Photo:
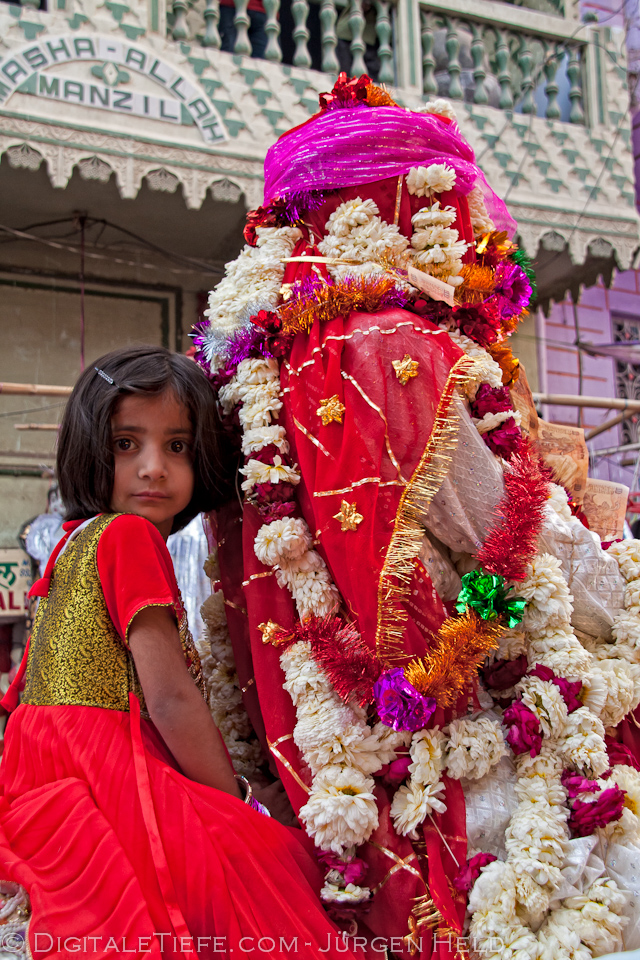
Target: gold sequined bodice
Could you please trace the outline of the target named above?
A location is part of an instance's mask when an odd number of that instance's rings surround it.
[[[97,549],[101,535],[117,515],[101,515],[91,522],[68,544],[54,566],[48,596],[41,598],[34,621],[26,670],[26,681],[22,702],[33,705],[84,705],[124,711],[129,711],[128,692],[134,692],[140,701],[142,712],[146,714],[145,701],[131,654],[119,636],[109,615],[97,568]],[[191,675],[206,699],[206,695],[200,662],[184,614],[180,617],[179,630],[183,652]]]

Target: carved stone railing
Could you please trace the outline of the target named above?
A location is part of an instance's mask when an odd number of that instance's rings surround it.
[[[429,97],[441,95],[456,100],[580,124],[585,122],[585,74],[588,48],[582,24],[488,0],[477,5],[472,13],[468,12],[470,5],[459,0],[424,0],[420,5],[423,77],[423,93]]]
[[[363,0],[292,0],[286,5],[277,0],[263,0],[266,18],[261,28],[267,37],[263,58],[276,63],[288,63],[297,67],[317,69],[332,75],[345,68],[353,75],[369,73],[377,82],[394,85],[397,81],[394,66],[393,37],[394,0],[369,0],[363,9]],[[235,39],[232,50],[220,40],[220,0],[173,0],[168,29],[169,36],[176,41],[198,41],[205,47],[227,50],[237,55],[252,56],[253,50],[250,35],[251,20],[248,0],[235,0]],[[336,25],[340,17],[348,26],[349,40],[339,40]],[[372,44],[371,27],[375,38]]]
[[[443,96],[459,101],[576,124],[608,123],[597,103],[596,57],[592,50],[598,31],[574,18],[577,0],[543,0],[555,15],[523,5],[503,0],[276,0],[263,0],[261,57],[265,60],[333,74],[344,68],[353,76],[366,72],[377,81],[426,98]],[[249,0],[235,0],[234,8],[227,7],[227,23],[233,22],[235,37],[221,36],[220,23],[221,0],[173,0],[167,31],[172,40],[198,42],[204,47],[224,50],[241,56],[254,56],[256,18],[249,8]]]

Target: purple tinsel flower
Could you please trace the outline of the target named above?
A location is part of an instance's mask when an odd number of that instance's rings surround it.
[[[395,730],[417,731],[425,728],[436,707],[436,702],[433,698],[424,696],[407,681],[401,668],[396,668],[383,672],[374,685],[373,691],[378,713],[382,722]]]
[[[517,264],[504,260],[499,263],[495,271],[495,294],[497,295],[500,312],[503,317],[518,316],[527,308],[531,300],[532,290],[530,282],[526,274]]]
[[[216,351],[214,341],[212,337],[209,320],[205,319],[196,322],[193,326],[189,336],[192,340],[195,348],[194,359],[209,377],[211,377],[211,362],[213,355]]]
[[[243,360],[260,357],[273,357],[273,354],[267,345],[264,331],[253,325],[239,329],[227,342],[225,353],[225,361],[227,365],[237,367]]]
[[[330,191],[310,189],[306,190],[295,190],[287,193],[280,197],[279,201],[282,205],[283,211],[283,215],[288,223],[294,224],[300,221],[305,213],[317,210],[324,202],[327,195]]]

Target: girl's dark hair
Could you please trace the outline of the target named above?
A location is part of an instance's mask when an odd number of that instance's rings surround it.
[[[169,389],[187,407],[194,433],[193,457],[194,491],[190,503],[174,520],[172,532],[181,529],[197,514],[214,508],[230,495],[229,483],[230,463],[220,450],[221,429],[212,388],[205,375],[195,362],[184,356],[156,346],[140,346],[116,350],[101,357],[81,374],[66,405],[59,436],[57,459],[57,477],[68,520],[84,519],[110,510],[114,478],[114,461],[111,420],[120,399],[131,394],[155,396]],[[98,373],[100,369],[113,383]]]

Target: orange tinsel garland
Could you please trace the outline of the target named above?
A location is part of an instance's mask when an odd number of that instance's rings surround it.
[[[441,626],[432,648],[423,657],[411,661],[404,669],[406,679],[422,693],[435,699],[439,707],[447,707],[454,704],[465,688],[476,680],[478,668],[489,652],[497,647],[504,626],[498,621],[487,621],[478,616],[474,611],[468,609],[462,616],[447,619]]]
[[[283,334],[297,333],[309,330],[315,321],[326,322],[333,320],[340,316],[346,317],[353,311],[368,313],[374,313],[387,306],[400,305],[396,283],[393,277],[382,274],[364,277],[348,276],[345,280],[330,284],[314,284],[313,290],[308,292],[303,288],[299,296],[295,296],[280,306],[278,310],[282,323]]]
[[[511,386],[518,380],[519,374],[519,360],[514,358],[511,347],[507,342],[490,344],[487,349],[491,356],[498,364],[502,371],[502,382],[504,386]]]

